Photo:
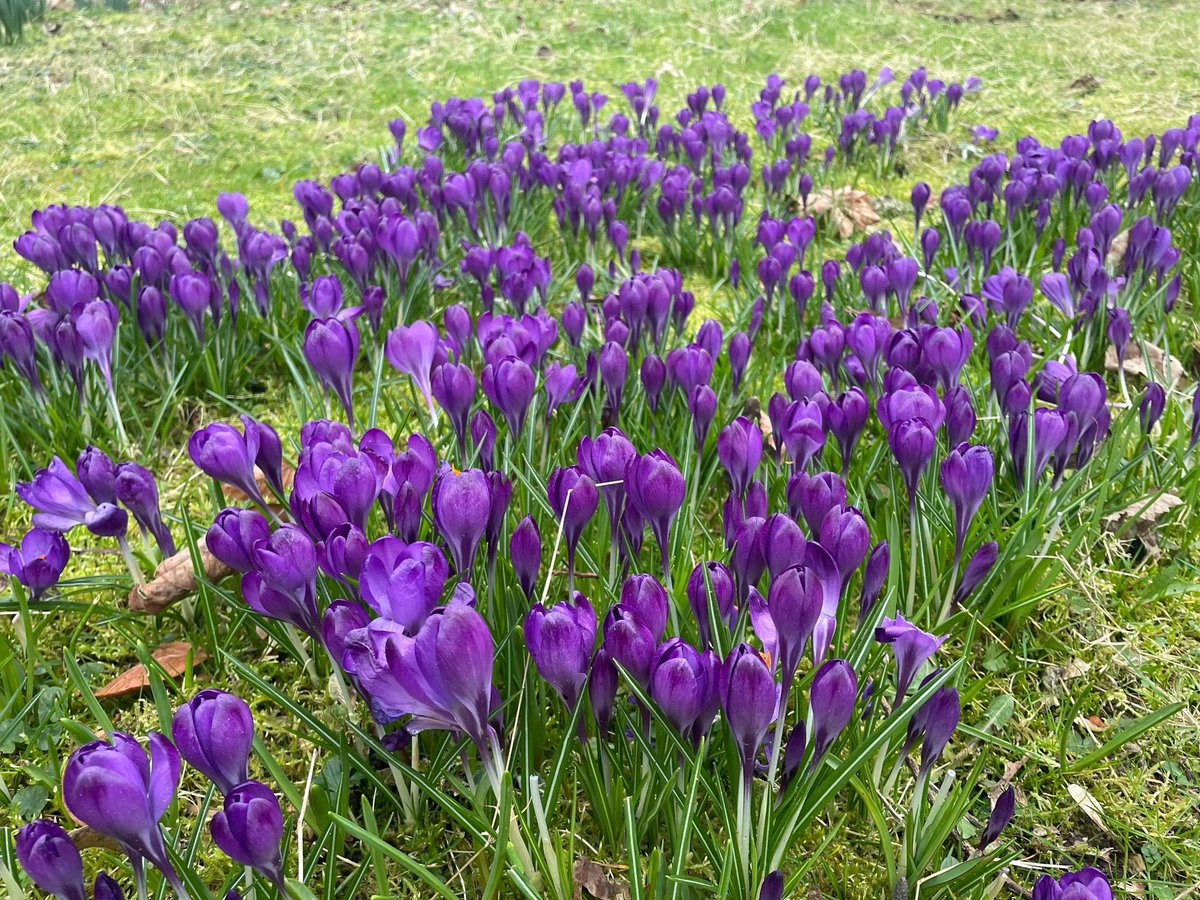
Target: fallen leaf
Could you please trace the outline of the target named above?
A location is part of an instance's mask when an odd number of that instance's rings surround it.
[[[254,473],[256,486],[262,495],[270,501],[274,496],[270,485],[261,469],[255,466]],[[251,501],[251,498],[240,489],[231,485],[225,484],[221,486],[223,495],[229,500],[241,502]],[[294,467],[285,462],[282,467],[282,480],[285,493],[290,492],[295,472]]]
[[[150,654],[170,676],[177,677],[183,674],[186,668],[189,653],[192,654],[193,664],[198,664],[207,657],[201,648],[193,648],[190,643],[183,641],[164,643]],[[122,696],[137,692],[149,686],[147,668],[140,663],[129,668],[96,692],[95,696],[99,699],[105,699]]]
[[[1091,73],[1087,73],[1077,78],[1070,84],[1069,89],[1078,91],[1086,95],[1095,92],[1103,82],[1100,78]]]
[[[1123,365],[1119,367],[1115,347],[1108,346],[1105,357],[1106,372],[1115,373],[1122,367],[1127,374],[1133,375],[1145,380],[1152,380],[1164,385],[1168,383],[1166,355],[1163,350],[1147,342],[1134,344],[1132,342],[1127,350]],[[1172,387],[1178,389],[1185,383],[1186,375],[1182,362],[1176,358],[1172,358],[1170,367]]]
[[[575,862],[573,873],[575,884],[574,900],[629,900],[631,895],[627,882],[611,877],[611,872],[605,867],[591,860],[579,857]]]
[[[1090,792],[1080,784],[1071,783],[1067,785],[1068,791],[1073,800],[1077,803],[1083,813],[1099,828],[1104,831],[1108,831],[1103,818],[1103,810],[1100,804]]]
[[[79,850],[94,849],[104,849],[113,852],[121,852],[121,846],[117,841],[100,833],[85,825],[81,825],[81,827],[71,830],[70,835],[73,842]]]
[[[1157,542],[1160,521],[1173,510],[1182,505],[1184,501],[1174,494],[1164,493],[1152,501],[1140,500],[1109,516],[1103,521],[1108,532],[1117,534],[1126,540],[1138,538],[1153,557],[1157,557],[1159,553]]]
[[[159,564],[151,581],[134,587],[128,596],[128,603],[131,611],[157,614],[177,600],[193,592],[196,588],[196,578],[189,549],[185,548]],[[204,576],[208,581],[216,581],[232,573],[232,569],[213,556],[203,541],[197,545]]]
[[[845,187],[835,189],[824,187],[808,202],[808,211],[815,216],[827,214],[836,233],[843,239],[848,238],[857,230],[865,231],[871,226],[880,223],[880,217],[875,209],[870,197],[866,192]]]

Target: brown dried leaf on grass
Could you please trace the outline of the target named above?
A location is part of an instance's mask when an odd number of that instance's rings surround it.
[[[828,214],[834,230],[841,239],[848,239],[856,230],[865,231],[871,226],[879,223],[881,219],[874,206],[870,197],[866,192],[846,187],[835,189],[827,187],[822,189],[809,201],[808,210],[814,217],[824,214]]]
[[[188,657],[191,652],[193,665],[198,664],[207,658],[204,650],[184,641],[175,641],[161,645],[150,654],[170,677],[177,677],[183,674],[187,666]],[[135,693],[149,686],[148,673],[146,667],[139,663],[126,670],[95,693],[97,699],[107,699]]]
[[[129,606],[132,611],[156,614],[177,600],[193,592],[196,588],[196,578],[189,549],[185,548],[159,564],[151,581],[133,588],[128,597]],[[233,573],[232,569],[212,555],[203,541],[197,545],[205,579],[215,581]]]
[[[1128,374],[1167,385],[1167,361],[1165,352],[1153,344],[1144,343],[1145,355],[1140,344],[1131,344],[1127,350],[1123,365],[1124,371]],[[1179,390],[1186,380],[1186,373],[1181,360],[1177,358],[1172,358],[1170,368],[1173,383],[1169,386]],[[1107,372],[1116,373],[1119,368],[1115,349],[1110,345],[1107,349],[1105,357],[1105,367]]]
[[[1118,534],[1124,540],[1138,539],[1152,555],[1157,556],[1160,552],[1158,547],[1159,523],[1170,513],[1185,502],[1175,494],[1165,493],[1149,502],[1144,498],[1109,516],[1103,521],[1107,532]]]
[[[584,858],[577,858],[574,865],[574,873],[575,888],[573,900],[629,900],[631,893],[626,882],[612,877],[609,869],[591,860]]]

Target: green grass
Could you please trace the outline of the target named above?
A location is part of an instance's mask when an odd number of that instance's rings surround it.
[[[29,210],[51,202],[120,203],[135,217],[211,215],[217,191],[242,190],[259,222],[296,214],[289,191],[296,177],[326,177],[376,152],[394,115],[420,125],[433,98],[487,91],[522,78],[575,78],[615,95],[619,81],[657,73],[666,110],[696,83],[724,79],[741,112],[770,70],[792,78],[889,63],[898,73],[923,62],[935,77],[982,76],[985,92],[967,100],[955,127],[984,123],[1001,128],[1001,147],[1027,132],[1050,141],[1101,116],[1113,117],[1127,134],[1173,126],[1200,109],[1200,68],[1192,41],[1200,26],[1200,3],[1006,2],[698,2],[675,4],[508,3],[487,5],[363,2],[220,3],[192,0],[137,14],[53,13],[47,18],[55,33],[33,26],[21,45],[0,50],[0,228],[7,241],[25,227]],[[1137,873],[1148,897],[1175,897],[1194,885],[1200,868],[1200,706],[1200,569],[1184,552],[1147,567],[1109,539],[1103,539],[1016,639],[995,635],[972,662],[989,681],[976,712],[1011,696],[1014,713],[998,730],[1000,754],[1022,788],[1015,836],[1025,859],[1045,865],[1096,846],[1114,847],[1113,871]],[[137,660],[134,644],[171,639],[170,624],[120,617],[55,623],[43,639],[48,646],[80,629],[74,648],[98,684]],[[15,795],[0,813],[0,824],[14,824],[38,796],[19,790],[53,783],[52,741],[0,762],[0,798]],[[1178,699],[1190,703],[1179,716],[1124,748],[1105,765],[1077,776],[1063,771],[1059,758],[1077,759],[1139,716]],[[907,175],[888,190],[919,177],[941,185],[963,174],[962,139],[929,138],[907,153]],[[292,725],[263,706],[258,718],[279,761],[295,782],[303,785],[311,747],[288,739]],[[154,725],[154,704],[146,699],[109,708],[119,725],[137,731]],[[61,715],[89,721],[77,697],[51,697],[34,718],[52,729]],[[857,869],[863,856],[851,844],[829,857],[828,881],[838,891],[841,861]],[[1100,806],[1098,824],[1071,797],[1070,785],[1087,790]],[[406,853],[440,852],[441,835],[416,834]],[[23,282],[29,274],[6,249],[0,270]],[[299,671],[259,664],[282,684],[300,684]],[[110,598],[112,592],[84,585],[75,599]]]

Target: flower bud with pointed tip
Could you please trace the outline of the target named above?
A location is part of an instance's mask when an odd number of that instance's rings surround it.
[[[245,781],[225,796],[223,807],[211,820],[210,829],[214,841],[223,852],[236,862],[253,868],[269,881],[286,897],[287,893],[283,875],[280,843],[283,837],[284,819],[278,800],[269,788],[257,781]]]
[[[982,851],[999,837],[1014,815],[1015,809],[1015,787],[1010,784],[996,799],[991,809],[988,820],[980,839],[978,849]]]
[[[510,538],[510,560],[519,584],[528,602],[532,600],[542,559],[542,550],[540,534],[535,519],[527,515],[517,525]]]
[[[851,665],[843,659],[832,659],[825,662],[814,676],[809,693],[810,716],[813,726],[813,753],[809,769],[814,769],[830,746],[850,721],[857,698],[857,677]]]
[[[254,735],[253,719],[249,707],[241,698],[221,690],[205,689],[176,710],[172,722],[172,737],[183,760],[209,778],[225,796],[248,778],[248,762]]]
[[[17,833],[15,844],[18,859],[26,873],[39,889],[62,900],[85,900],[82,860],[79,851],[68,833],[60,826],[49,820],[41,819],[23,826]]]

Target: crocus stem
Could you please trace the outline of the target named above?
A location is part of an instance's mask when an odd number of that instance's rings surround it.
[[[938,621],[943,621],[950,615],[953,605],[953,600],[957,582],[961,559],[961,553],[956,553],[947,591]]]
[[[505,770],[504,758],[496,734],[489,729],[489,753],[485,754],[484,765],[493,788],[496,802],[500,804],[502,793],[502,774]],[[507,829],[509,842],[524,872],[533,878],[536,870],[528,849],[525,844],[515,816],[515,810],[511,805]]]
[[[909,579],[906,604],[906,614],[911,615],[915,603],[916,581],[916,573],[919,555],[917,533],[917,519],[915,494],[910,500],[910,556]]]
[[[750,897],[752,893],[753,876],[750,865],[750,828],[751,812],[749,807],[751,783],[751,767],[744,766],[737,799],[737,833],[739,851],[746,887],[746,897]]]
[[[143,584],[145,579],[137,562],[133,555],[127,539],[124,535],[119,535],[117,539],[122,556],[133,581],[135,585],[139,585]]]
[[[773,806],[772,797],[775,787],[781,746],[783,738],[783,726],[788,704],[791,676],[785,672],[777,714],[769,762],[769,771],[759,815],[759,824],[758,828],[760,836],[766,836],[769,819],[769,809]]]
[[[33,699],[36,682],[36,665],[38,657],[37,638],[29,608],[28,598],[23,585],[14,578],[10,578],[10,587],[18,605],[20,626],[18,634],[25,658],[25,686],[27,700]]]

